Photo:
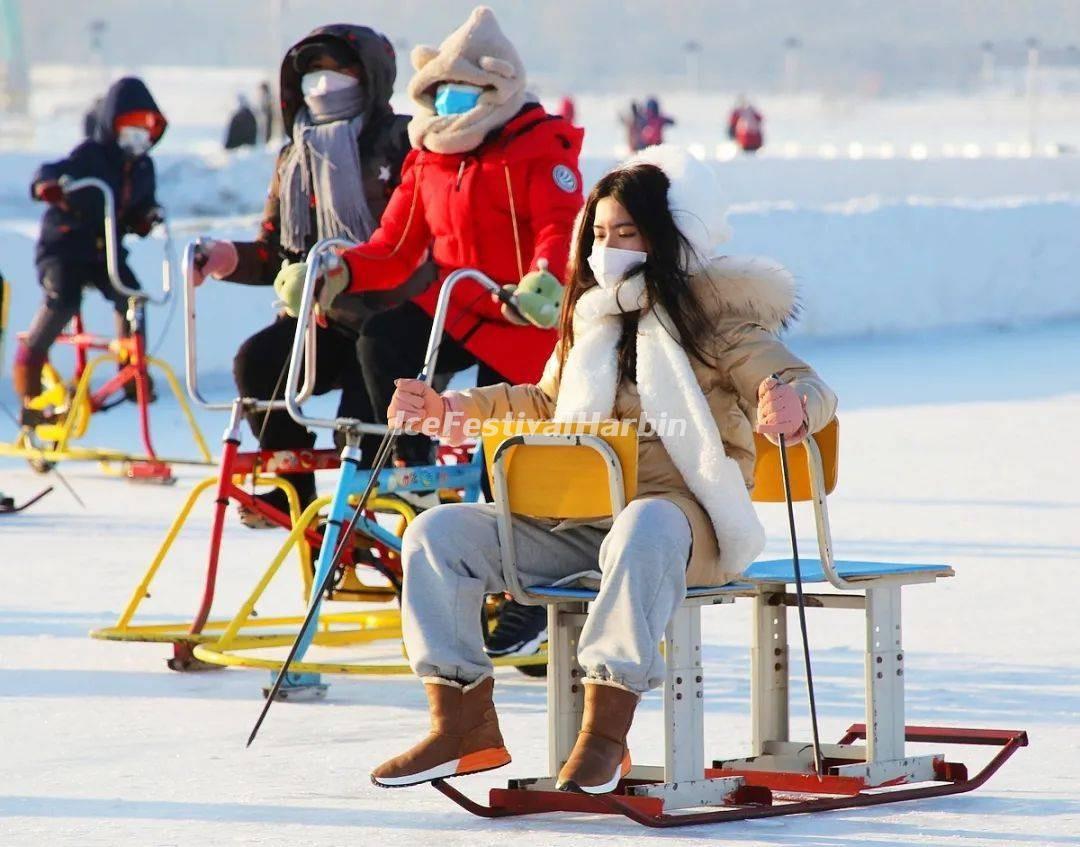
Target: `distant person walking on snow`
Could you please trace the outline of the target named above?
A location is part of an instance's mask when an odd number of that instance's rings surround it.
[[[83,124],[84,136],[89,139],[93,138],[97,129],[97,117],[103,101],[103,97],[96,97],[90,108],[85,114],[83,120]]]
[[[763,146],[763,116],[749,102],[745,96],[740,96],[732,112],[729,120],[728,135],[743,151],[752,154]]]
[[[666,127],[675,124],[675,120],[669,116],[663,114],[658,100],[654,97],[647,100],[643,117],[640,135],[640,143],[642,148],[662,144],[664,140],[664,131]]]
[[[224,146],[226,150],[229,150],[256,145],[258,130],[256,117],[246,98],[241,93],[238,97],[238,107],[231,117],[228,126]]]
[[[276,131],[276,110],[270,83],[262,82],[259,87],[258,106],[258,115],[260,126],[260,136],[265,143],[272,141]]]
[[[620,120],[627,132],[627,147],[632,153],[642,149],[643,145],[641,137],[644,121],[644,117],[640,105],[635,101],[631,101],[629,112],[620,116]]]

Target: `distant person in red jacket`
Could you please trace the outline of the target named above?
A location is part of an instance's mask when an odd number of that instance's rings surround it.
[[[740,96],[732,112],[729,120],[728,135],[745,152],[753,154],[763,146],[763,116],[749,102],[745,96]]]
[[[658,145],[664,143],[664,134],[666,127],[675,124],[675,120],[670,116],[663,114],[658,100],[654,97],[647,100],[642,118],[640,133],[640,144],[642,148]]]
[[[320,294],[320,307],[326,307],[340,291],[367,292],[398,288],[430,251],[440,280],[411,302],[368,320],[357,347],[374,410],[387,409],[398,377],[414,377],[420,369],[442,282],[453,270],[475,267],[502,284],[514,284],[543,262],[558,279],[564,278],[574,218],[584,202],[578,162],[584,131],[547,112],[526,91],[525,69],[515,48],[502,33],[491,10],[481,6],[437,48],[418,46],[411,56],[416,72],[407,89],[417,108],[408,130],[413,148],[404,162],[401,182],[392,195],[378,227],[367,242],[345,252],[343,267],[327,276]],[[538,379],[557,339],[555,331],[540,329],[509,316],[484,290],[466,281],[454,289],[439,359],[439,374],[454,373],[479,364],[478,384],[523,383]],[[432,444],[426,436],[402,436],[396,445],[398,464],[425,464],[431,460]]]

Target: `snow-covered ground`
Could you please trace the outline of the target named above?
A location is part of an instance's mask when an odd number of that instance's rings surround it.
[[[907,591],[905,614],[909,722],[1028,729],[1032,743],[979,792],[925,803],[656,835],[673,844],[698,843],[702,837],[749,845],[1080,845],[1080,673],[1072,627],[1080,512],[1075,483],[1080,449],[1068,433],[1080,412],[1076,351],[1080,325],[1073,323],[1012,332],[976,332],[868,342],[795,342],[840,393],[843,433],[840,485],[832,501],[836,546],[843,556],[954,564],[957,578]],[[104,478],[92,468],[68,466],[65,473],[90,507],[81,511],[61,488],[26,514],[0,518],[0,711],[5,739],[0,785],[0,828],[4,845],[326,845],[353,842],[411,845],[432,841],[461,845],[503,836],[518,845],[635,844],[646,835],[629,822],[551,817],[489,822],[469,817],[429,789],[387,793],[370,786],[365,770],[420,735],[427,720],[419,685],[408,677],[336,680],[326,703],[277,704],[251,751],[242,742],[259,709],[259,671],[180,676],[164,669],[162,646],[92,642],[85,631],[113,621],[197,472],[188,471],[175,489],[136,487]],[[705,613],[708,755],[746,750],[748,608],[740,606]],[[823,735],[830,739],[861,717],[861,623],[858,615],[809,616]],[[536,775],[544,765],[543,687],[510,671],[498,674],[499,704],[514,758],[506,776]],[[201,591],[208,507],[203,506],[147,603],[148,613],[165,618],[189,614]],[[233,525],[228,529],[217,611],[230,615],[273,552],[281,534],[248,532]],[[659,761],[659,699],[646,698],[631,739],[637,762]],[[5,490],[24,496],[43,482],[11,461],[0,466]],[[261,613],[299,608],[293,574],[289,572]],[[771,556],[785,550],[783,513],[765,508]],[[793,689],[793,734],[805,736],[804,693]],[[461,780],[474,795],[503,780],[501,774]],[[804,514],[799,537],[809,550],[811,523]],[[204,427],[213,434],[223,421],[208,415]],[[963,751],[976,764],[985,753]]]
[[[1022,99],[1003,92],[980,100],[938,97],[907,101],[764,100],[772,146],[758,159],[715,160],[736,230],[730,252],[774,255],[797,274],[805,308],[791,342],[839,391],[843,424],[841,483],[832,501],[836,545],[844,557],[950,562],[957,578],[908,591],[905,612],[910,722],[1028,728],[1032,743],[979,793],[929,803],[648,835],[678,844],[710,839],[750,845],[1080,845],[1080,671],[1073,625],[1079,554],[1076,420],[1080,419],[1080,307],[1078,218],[1080,115],[1075,99],[1047,95],[1041,105],[1036,156],[1022,156],[1027,116]],[[90,641],[85,632],[114,620],[200,470],[185,469],[172,489],[136,487],[103,476],[92,466],[62,468],[89,507],[82,511],[61,487],[26,514],[0,517],[0,845],[285,845],[469,843],[506,837],[517,844],[636,843],[647,834],[627,822],[551,816],[488,823],[467,816],[429,789],[382,793],[367,782],[367,768],[411,742],[427,724],[421,688],[407,677],[336,680],[326,703],[277,705],[252,750],[242,744],[260,706],[261,672],[179,676],[164,669],[162,647]],[[253,232],[272,164],[272,149],[225,156],[216,146],[235,91],[256,86],[259,72],[147,68],[145,73],[173,123],[156,163],[178,243],[200,234],[243,239]],[[0,267],[15,286],[10,330],[24,329],[40,297],[31,257],[40,209],[26,197],[26,181],[39,161],[61,155],[75,142],[80,114],[105,79],[57,68],[36,72],[32,134],[0,130]],[[749,609],[743,604],[705,613],[709,756],[747,751]],[[809,616],[823,732],[829,740],[861,717],[861,628],[857,615]],[[231,397],[230,359],[239,342],[273,316],[267,290],[212,284],[199,291],[200,353],[207,395]],[[545,761],[543,685],[512,672],[499,674],[499,703],[515,760],[506,776],[536,775]],[[201,504],[145,606],[156,619],[188,617],[201,593],[210,505]],[[283,535],[245,531],[229,523],[216,611],[231,615],[275,551]],[[665,98],[680,122],[671,137],[714,160],[729,96],[717,94]],[[620,133],[613,116],[628,98],[581,96],[578,114],[588,129],[583,171],[590,182],[614,162]],[[154,441],[163,454],[193,454],[175,403],[164,397],[154,410]],[[128,448],[138,433],[130,406],[94,418],[87,442]],[[659,700],[650,696],[630,737],[637,761],[660,761]],[[153,310],[150,340],[174,366],[182,363],[181,315]],[[18,461],[0,459],[0,490],[22,499],[46,483]],[[300,604],[294,565],[287,565],[259,613],[297,612]],[[162,242],[130,240],[132,266],[147,285],[155,285]],[[784,514],[768,506],[769,556],[784,552]],[[91,328],[108,329],[108,312],[93,294],[85,313]],[[216,443],[225,417],[200,412],[204,434]],[[808,734],[797,687],[792,694],[794,735]],[[498,774],[461,781],[474,795],[505,778]],[[809,515],[801,516],[802,544],[811,544]],[[13,408],[9,382],[3,378],[0,399]],[[311,409],[328,413],[334,400],[321,399]]]
[[[243,744],[260,707],[260,671],[181,676],[164,669],[162,646],[93,642],[85,632],[113,621],[197,473],[187,470],[175,489],[143,488],[104,478],[92,467],[67,466],[66,473],[89,506],[84,512],[60,489],[25,515],[0,517],[0,724],[5,739],[0,773],[0,841],[5,845],[199,845],[474,844],[499,839],[518,845],[718,842],[752,845],[961,845],[965,847],[1080,845],[1080,670],[1073,623],[1080,504],[1075,485],[1080,452],[1073,434],[1080,411],[1080,382],[1075,365],[1080,323],[1010,331],[971,331],[859,342],[793,341],[839,392],[843,425],[841,482],[831,502],[836,546],[843,557],[951,563],[956,578],[906,591],[905,629],[909,722],[1028,729],[1032,741],[988,785],[973,794],[906,805],[651,834],[626,821],[551,815],[493,822],[470,817],[428,788],[389,792],[370,786],[367,768],[412,742],[427,726],[421,687],[411,678],[335,679],[326,703],[276,705],[254,747]],[[749,608],[745,604],[705,611],[708,756],[747,751]],[[831,739],[862,717],[861,618],[832,611],[809,615],[823,736]],[[509,776],[537,775],[545,764],[544,686],[507,670],[498,674],[498,702],[515,761],[502,773],[464,778],[460,786],[476,796]],[[158,618],[189,615],[201,591],[208,506],[202,506],[146,606]],[[227,531],[218,612],[231,614],[276,547],[282,534],[245,532],[233,524]],[[630,739],[637,762],[661,761],[658,698],[644,702]],[[0,477],[8,493],[27,495],[44,481],[12,462],[2,463]],[[261,613],[299,609],[294,571],[289,570]],[[770,555],[783,554],[786,536],[782,508],[766,507]],[[792,691],[793,735],[808,734],[799,684]],[[809,550],[812,523],[805,512],[800,517],[801,544]],[[179,449],[177,426],[162,426],[164,446]],[[211,435],[224,424],[217,415],[202,418]],[[962,755],[978,765],[988,753],[973,748]],[[163,404],[158,420],[175,422],[175,410]]]

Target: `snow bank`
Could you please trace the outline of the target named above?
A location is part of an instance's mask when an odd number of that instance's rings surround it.
[[[1074,236],[1080,216],[1080,156],[1049,159],[883,161],[748,159],[715,163],[735,231],[731,252],[771,255],[790,267],[800,281],[805,312],[794,332],[810,337],[856,336],[966,325],[1006,325],[1080,315],[1080,241]],[[168,207],[178,247],[198,234],[246,240],[254,235],[276,153],[271,148],[234,153],[208,150],[157,155],[161,201]],[[43,153],[0,153],[0,269],[16,284],[10,329],[25,329],[40,299],[32,257],[41,206],[28,199],[27,182]],[[202,324],[200,359],[207,372],[229,372],[233,352],[243,338],[272,319],[272,293],[266,289],[210,284],[199,291],[199,308]],[[132,266],[146,285],[158,285],[161,241],[128,238]],[[182,322],[176,318],[162,341],[161,353],[178,366],[182,361]],[[590,184],[614,163],[614,158],[587,156],[583,161],[585,183]],[[89,296],[89,324],[107,330],[110,320],[97,295]],[[158,308],[150,316],[152,342],[166,327],[166,316]],[[7,362],[15,345],[8,343]]]
[[[1080,241],[1075,237],[1080,205],[1066,201],[970,203],[885,203],[866,201],[817,209],[789,208],[745,209],[730,216],[735,232],[730,251],[773,256],[791,269],[799,281],[804,314],[792,332],[803,336],[825,338],[897,333],[953,326],[1006,326],[1080,315]],[[243,338],[272,319],[270,290],[210,283],[199,290],[200,360],[206,372],[228,372],[235,348]],[[11,320],[12,330],[25,328],[40,298],[32,263],[33,225],[0,222],[0,255],[15,291]],[[132,266],[147,285],[157,279],[161,242],[131,240]],[[178,366],[182,361],[182,324],[177,314],[163,342],[162,354]],[[108,329],[108,314],[94,294],[86,311],[93,325]],[[214,229],[217,235],[246,238],[253,228],[232,222]],[[151,313],[151,339],[157,339],[165,326],[161,309]]]
[[[886,160],[831,160],[742,158],[727,162],[709,161],[708,165],[716,170],[726,202],[737,207],[760,204],[815,208],[859,198],[873,198],[881,202],[917,200],[999,200],[1003,197],[1037,199],[1080,197],[1080,155],[1054,158]],[[210,218],[240,214],[256,214],[261,210],[278,148],[272,147],[226,152],[208,141],[197,151],[155,154],[160,198],[174,217]],[[65,152],[0,152],[0,218],[37,219],[42,209],[28,196],[28,182],[40,162],[62,157]],[[586,187],[591,185],[619,161],[614,155],[585,155],[580,162]]]
[[[241,214],[256,214],[261,210],[276,156],[275,148],[228,152],[212,149],[202,153],[166,154],[153,156],[158,178],[158,198],[173,218],[215,218]],[[63,158],[64,152],[52,154],[25,152],[0,153],[0,219],[38,219],[44,208],[29,197],[29,181],[41,162]]]
[[[803,313],[793,332],[812,337],[856,336],[969,325],[1005,326],[1080,315],[1080,241],[1075,237],[1080,208],[1076,202],[999,202],[991,203],[859,203],[821,209],[775,209],[731,215],[735,236],[729,247],[733,253],[757,253],[777,258],[793,271],[799,281]]]

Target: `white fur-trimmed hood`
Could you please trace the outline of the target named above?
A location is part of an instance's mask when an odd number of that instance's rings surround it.
[[[723,201],[722,188],[714,170],[681,147],[669,143],[646,148],[636,153],[624,162],[621,168],[638,164],[651,164],[661,169],[669,179],[668,204],[677,226],[690,243],[693,251],[689,264],[692,271],[716,256],[719,246],[731,239],[732,232],[727,220],[727,204]]]
[[[727,207],[722,196],[722,188],[714,170],[677,145],[666,144],[650,147],[636,153],[618,167],[627,167],[636,164],[651,164],[663,170],[670,182],[668,200],[675,222],[692,247],[693,255],[687,257],[695,288],[710,318],[714,320],[736,317],[758,322],[769,331],[776,333],[789,325],[798,315],[798,300],[794,276],[776,260],[762,257],[720,255],[720,247],[731,238],[732,231],[727,221]],[[576,247],[583,218],[583,209],[575,221],[572,244]]]
[[[721,256],[714,259],[694,275],[693,285],[709,317],[714,320],[734,317],[743,318],[759,323],[768,331],[777,333],[794,320],[798,313],[797,291],[793,275],[779,263],[772,259],[750,256]]]

